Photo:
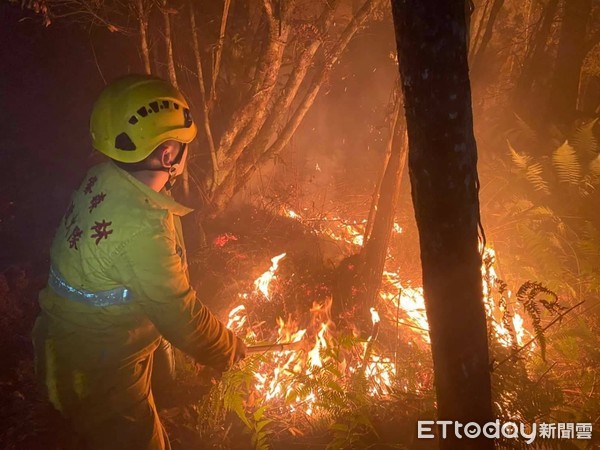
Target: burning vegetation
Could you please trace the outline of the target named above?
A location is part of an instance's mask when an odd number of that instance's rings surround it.
[[[224,282],[215,289],[227,326],[246,339],[250,355],[241,365],[228,372],[203,401],[194,406],[170,411],[177,417],[184,413],[196,415],[202,439],[233,449],[242,427],[249,433],[255,448],[278,447],[293,439],[330,445],[334,448],[361,447],[377,441],[382,447],[397,445],[400,428],[403,434],[400,442],[408,445],[415,440],[415,431],[409,421],[435,409],[428,325],[422,288],[403,281],[398,263],[389,254],[377,300],[368,307],[368,321],[360,316],[364,308],[343,295],[338,283],[354,279],[339,271],[340,266],[356,270],[351,263],[345,264],[361,248],[366,221],[344,220],[338,217],[309,217],[283,207],[276,218],[254,210],[242,209],[237,219],[228,218],[228,223],[245,223],[244,228],[214,235],[208,249],[191,261],[197,265],[226,264],[213,270],[237,278],[233,286]],[[497,350],[493,366],[498,366],[498,372],[520,370],[521,383],[531,383],[532,366],[528,361],[538,357],[545,344],[540,318],[546,312],[557,318],[564,312],[554,293],[535,283],[524,284],[514,295],[496,273],[494,249],[483,248],[482,281],[490,341]],[[303,247],[311,248],[310,240],[325,246],[333,242],[342,244],[339,250],[343,259],[338,267],[329,267],[309,257]],[[501,417],[515,417],[523,414],[517,405],[523,393],[510,391],[511,387],[498,396],[496,408]],[[293,247],[292,251],[267,253],[254,246],[261,240],[266,222],[274,242],[268,244],[269,248]],[[403,242],[402,228],[395,223],[393,240]],[[355,302],[360,296],[361,286],[351,286]],[[247,224],[255,222],[260,228],[253,232]],[[334,306],[341,301],[346,301],[344,309]],[[167,423],[176,428],[176,418]],[[215,434],[216,423],[221,431]]]

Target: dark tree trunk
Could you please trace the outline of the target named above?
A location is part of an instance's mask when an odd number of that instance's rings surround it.
[[[592,0],[565,0],[557,55],[551,89],[548,98],[548,109],[547,118],[551,121],[557,123],[570,123],[575,116],[581,71],[586,52],[586,32],[592,8]]]
[[[407,150],[405,127],[399,125],[400,120],[401,96],[398,86],[397,98],[393,113],[388,144],[388,154],[384,166],[383,174],[373,201],[372,211],[365,234],[365,242],[361,252],[361,283],[364,287],[364,294],[360,302],[364,310],[365,316],[369,316],[369,308],[376,304],[376,297],[380,287],[387,255],[387,251],[392,233],[396,207],[398,201],[402,176],[406,162]]]
[[[474,55],[472,65],[474,69],[480,66],[483,60],[484,55],[488,45],[492,38],[494,25],[504,3],[504,0],[494,0],[490,12],[489,17],[485,26],[485,30],[482,37],[481,42],[478,47]],[[482,17],[482,22],[484,19]]]
[[[481,260],[478,247],[479,202],[478,198],[477,153],[473,132],[470,86],[467,59],[467,33],[464,2],[447,0],[392,0],[409,143],[409,171],[421,250],[424,294],[431,338],[439,420],[482,423],[492,420],[490,377],[486,322],[482,293]],[[494,449],[493,441],[485,439],[458,439],[451,432],[446,439],[440,440],[440,448],[451,450],[474,449],[481,450]]]
[[[532,37],[532,41],[529,52],[525,57],[522,69],[516,84],[514,92],[514,100],[515,108],[520,115],[528,122],[532,122],[535,117],[539,118],[540,104],[542,96],[539,87],[547,79],[546,75],[548,59],[547,50],[547,44],[552,31],[555,16],[558,8],[559,0],[549,0],[543,11],[540,26]],[[534,84],[538,85],[538,93],[534,92]]]

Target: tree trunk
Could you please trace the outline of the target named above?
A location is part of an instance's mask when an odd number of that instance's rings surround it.
[[[231,0],[225,0],[224,5],[218,42],[215,50],[214,63],[212,68],[210,92],[208,101],[209,111],[216,100],[216,86],[218,77],[220,70],[222,53],[225,40],[225,35],[226,27],[229,15],[229,11],[231,4]]]
[[[390,143],[390,156],[387,162],[380,187],[375,209],[375,213],[372,222],[372,229],[361,251],[361,265],[360,269],[361,283],[364,287],[364,294],[360,302],[366,316],[370,308],[376,304],[377,294],[380,288],[390,240],[393,228],[395,213],[400,191],[402,176],[406,162],[407,150],[407,139],[404,127],[398,127],[397,123],[391,130]]]
[[[467,30],[463,1],[437,0],[392,0],[409,142],[409,169],[414,207],[419,234],[423,276],[423,286],[432,347],[439,420],[484,423],[492,420],[490,372],[485,313],[482,294],[481,257],[478,247],[479,203],[478,196],[477,153],[473,130],[470,87],[467,59]],[[494,442],[485,438],[459,439],[451,431],[445,439],[440,439],[440,448],[446,450],[493,450]]]
[[[544,75],[547,70],[547,43],[551,34],[559,0],[550,0],[542,12],[542,18],[540,27],[532,37],[533,41],[529,47],[529,51],[524,60],[521,73],[515,87],[514,94],[514,104],[517,111],[527,122],[531,122],[532,117],[538,117],[539,115],[541,92],[538,96],[533,92],[534,84],[540,85],[546,77]]]
[[[493,32],[494,25],[504,3],[504,0],[494,0],[490,12],[489,17],[486,24],[481,41],[473,57],[472,67],[475,68],[481,65],[484,55],[488,45],[491,40]]]
[[[486,0],[484,7],[480,14],[476,14],[476,18],[478,18],[476,25],[472,30],[476,30],[472,35],[469,40],[469,55],[474,54],[479,44],[483,30],[486,18],[488,14],[489,9],[493,0]]]
[[[165,44],[167,59],[167,67],[168,71],[169,79],[172,85],[178,88],[176,72],[173,53],[172,32],[171,30],[170,13],[168,5],[168,0],[163,0],[163,4],[164,34]]]
[[[170,83],[179,90],[174,60],[174,56],[172,36],[172,30],[170,18],[170,14],[171,12],[168,5],[169,0],[163,0],[162,5],[163,9],[164,29],[164,35],[167,60],[167,67]],[[182,176],[182,182],[183,194],[186,199],[188,199],[190,194],[190,181],[188,165],[185,166]]]
[[[144,0],[136,0],[136,13],[139,27],[140,49],[144,66],[145,73],[150,75],[151,73],[150,55],[149,48],[147,33],[148,27],[148,12],[144,6]]]
[[[586,32],[592,9],[592,0],[565,0],[557,55],[551,89],[548,98],[548,108],[547,117],[551,122],[567,124],[574,120],[577,103],[581,71],[586,52]]]
[[[212,214],[222,210],[228,203],[235,193],[249,181],[256,168],[268,161],[273,155],[277,155],[286,146],[315,100],[323,83],[346,48],[352,38],[379,4],[383,0],[367,0],[349,23],[336,43],[327,54],[327,60],[315,75],[295,110],[275,140],[268,148],[256,149],[252,151],[246,151],[236,162],[236,172],[230,171],[217,188],[213,197]],[[281,111],[273,111],[274,114],[281,114]]]
[[[254,137],[266,118],[266,111],[277,82],[288,35],[290,30],[289,24],[284,24],[281,28],[279,20],[275,16],[272,5],[270,0],[263,0],[265,15],[268,25],[268,40],[265,50],[261,56],[254,78],[248,101],[235,112],[226,131],[222,134],[217,151],[219,170],[218,174],[219,181],[232,174],[235,170],[236,161]]]
[[[215,181],[215,174],[218,170],[218,166],[214,141],[212,130],[210,123],[210,119],[208,102],[204,79],[198,35],[193,0],[189,0],[189,15],[194,55],[198,77],[199,90],[203,115],[203,123],[211,157],[213,174],[211,178]]]

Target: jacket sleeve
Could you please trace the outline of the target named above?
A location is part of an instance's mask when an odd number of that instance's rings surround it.
[[[222,369],[229,367],[233,360],[239,342],[235,335],[220,321],[197,298],[195,291],[191,288],[187,274],[181,258],[176,252],[176,240],[167,233],[152,233],[145,231],[137,233],[129,241],[118,259],[128,267],[123,267],[125,276],[124,283],[132,292],[134,300],[148,316],[162,335],[174,345],[195,358],[199,363]]]

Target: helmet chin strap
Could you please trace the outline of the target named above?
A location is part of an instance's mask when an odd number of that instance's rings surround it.
[[[177,163],[172,165],[172,166],[168,168],[168,172],[169,178],[165,185],[165,190],[170,191],[173,187],[174,185],[176,180],[179,163]]]

